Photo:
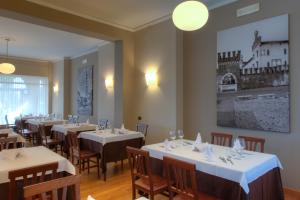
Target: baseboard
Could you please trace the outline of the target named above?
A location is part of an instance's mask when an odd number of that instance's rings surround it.
[[[294,189],[288,188],[284,188],[284,189],[285,196],[294,197],[292,198],[300,199],[300,191]]]

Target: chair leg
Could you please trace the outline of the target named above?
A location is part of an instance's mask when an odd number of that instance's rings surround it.
[[[81,159],[77,160],[79,161],[79,173],[81,173]]]
[[[87,159],[87,160],[88,174],[90,173],[90,158]]]
[[[136,198],[136,190],[134,184],[132,186],[132,199],[135,200]]]
[[[121,161],[121,168],[123,171],[124,166],[123,162],[123,158]]]
[[[100,177],[100,168],[99,159],[99,155],[97,155],[97,170],[98,180]]]

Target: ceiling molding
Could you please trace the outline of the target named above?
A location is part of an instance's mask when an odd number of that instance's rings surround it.
[[[171,19],[172,13],[169,14],[165,16],[153,20],[141,25],[135,27],[131,27],[119,24],[108,20],[100,19],[100,18],[78,13],[70,10],[68,9],[53,5],[50,3],[41,2],[38,0],[26,0],[26,1],[37,4],[54,9],[60,11],[77,16],[87,19],[97,22],[112,26],[118,28],[132,32],[140,31],[141,30],[150,26],[152,26],[167,20]],[[222,2],[211,4],[213,5],[208,6],[208,9],[211,10],[239,1],[240,0],[223,0]]]
[[[52,9],[60,11],[77,16],[87,19],[97,22],[112,26],[118,28],[132,32],[134,32],[134,29],[130,27],[126,26],[116,23],[105,20],[95,17],[83,14],[80,14],[71,10],[57,6],[50,4],[51,3],[40,2],[37,0],[26,0],[26,1],[40,5],[45,7],[52,8]]]
[[[102,43],[92,48],[85,51],[82,51],[81,53],[71,56],[70,59],[74,59],[79,57],[84,56],[88,54],[90,54],[98,51],[100,47],[104,46],[105,45],[111,43],[107,41],[103,41]]]
[[[0,54],[0,58],[3,59],[7,59],[18,60],[27,61],[36,62],[51,63],[55,61],[41,59],[35,58],[22,57],[18,56],[9,56],[7,57],[6,55]]]

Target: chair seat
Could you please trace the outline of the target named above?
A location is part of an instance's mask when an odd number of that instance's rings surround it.
[[[166,180],[158,176],[154,175],[152,175],[153,187],[154,192],[156,191],[160,191],[168,187],[167,182]],[[150,186],[149,179],[145,178],[141,178],[135,181],[135,185],[146,190],[150,191]]]
[[[198,193],[199,200],[218,200],[218,198],[212,196],[205,193]],[[193,200],[193,199],[184,195],[178,194],[180,195],[177,195],[172,199],[177,200]]]

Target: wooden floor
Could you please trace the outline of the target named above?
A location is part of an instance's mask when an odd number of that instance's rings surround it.
[[[101,180],[97,179],[97,174],[95,170],[92,170],[89,175],[85,172],[82,173],[81,178],[81,183],[80,187],[81,197],[82,200],[86,200],[88,195],[92,195],[96,200],[131,200],[131,179],[129,167],[125,163],[123,171],[119,165],[114,163],[109,165],[108,170],[109,168],[107,179],[105,183],[102,178]],[[287,191],[285,195],[285,200],[300,200],[299,194],[293,192]],[[155,197],[155,200],[169,200],[164,196],[160,195]]]

